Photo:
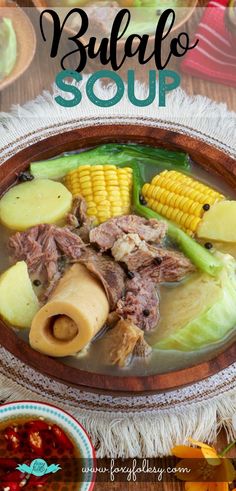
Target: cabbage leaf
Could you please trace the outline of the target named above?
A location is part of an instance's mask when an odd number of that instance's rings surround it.
[[[209,306],[209,295],[206,295],[206,302],[202,301],[201,311],[195,317],[173,331],[166,335],[153,346],[153,348],[165,350],[170,350],[191,351],[198,350],[213,343],[217,343],[228,335],[236,326],[236,262],[233,256],[216,253],[223,263],[224,267],[220,272],[217,280],[218,290],[217,294],[212,296],[212,302]],[[191,308],[190,304],[187,308]]]
[[[17,43],[16,34],[11,20],[7,18],[0,19],[0,80],[11,73],[15,65],[17,57]]]

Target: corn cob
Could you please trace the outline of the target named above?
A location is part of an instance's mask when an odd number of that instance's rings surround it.
[[[95,218],[95,224],[101,223],[113,217],[130,213],[131,207],[132,181],[133,181],[132,168],[128,167],[118,168],[114,165],[84,165],[67,174],[64,179],[65,184],[73,196],[79,195],[83,196],[87,204],[87,215]]]
[[[163,171],[152,179],[151,183],[145,183],[142,189],[142,194],[147,202],[147,206],[164,217],[179,225],[185,231],[190,235],[194,234],[205,212],[204,205],[212,205],[218,201],[223,200],[224,196],[215,190],[204,184],[186,175],[176,171]]]

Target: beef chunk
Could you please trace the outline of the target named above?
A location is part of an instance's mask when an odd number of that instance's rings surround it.
[[[86,202],[84,198],[80,196],[76,196],[73,200],[71,212],[67,216],[67,224],[85,243],[89,243],[89,235],[94,219],[87,216],[87,207]]]
[[[125,263],[128,268],[128,270],[133,272],[137,271],[144,277],[150,277],[153,281],[158,283],[163,282],[172,282],[179,281],[185,277],[189,273],[194,271],[195,269],[191,262],[181,253],[177,251],[155,246],[147,243],[139,238],[138,234],[123,234],[114,244],[111,251],[115,260]]]
[[[181,253],[177,251],[173,250],[166,249],[160,247],[156,248],[157,252],[158,262],[152,261],[149,265],[145,265],[139,269],[139,273],[145,278],[151,278],[155,282],[159,283],[164,282],[177,282],[183,279],[186,275],[195,271],[194,265]]]
[[[55,239],[57,247],[60,253],[72,260],[75,260],[81,257],[82,251],[85,247],[83,241],[74,233],[67,228],[63,228],[55,227],[54,234]]]
[[[59,257],[59,253],[55,239],[55,237],[49,227],[42,231],[37,240],[41,245],[42,255],[43,255],[42,259],[43,263],[41,263],[41,267],[46,269],[47,277],[49,282],[59,273],[57,263]],[[27,263],[27,258],[26,261]]]
[[[82,256],[79,261],[85,265],[89,271],[95,275],[101,282],[105,290],[109,303],[111,311],[115,309],[118,301],[122,296],[124,292],[125,286],[125,274],[121,266],[108,256],[96,253],[92,248],[87,248],[84,252]]]
[[[75,228],[80,226],[84,224],[88,219],[87,214],[87,207],[86,202],[83,197],[79,196],[77,196],[73,199],[71,211],[70,212],[67,216],[67,224]]]
[[[122,231],[126,233],[138,233],[139,237],[147,242],[151,242],[160,243],[164,238],[166,234],[167,230],[167,224],[161,221],[154,219],[150,219],[148,220],[142,217],[135,215],[128,215],[122,216],[117,218],[117,222]]]
[[[167,226],[163,221],[159,221],[154,219],[148,220],[145,219],[136,215],[126,215],[117,218],[113,218],[91,230],[90,235],[90,241],[98,246],[103,251],[105,251],[112,248],[116,240],[121,237],[124,233],[129,234],[137,234],[139,237],[147,242],[161,243],[166,234]]]
[[[116,240],[111,250],[113,256],[115,260],[121,262],[125,263],[129,271],[137,271],[141,268],[145,266],[149,266],[153,261],[155,259],[159,257],[159,253],[157,248],[140,239],[137,234],[123,234],[120,238]]]
[[[125,297],[119,300],[118,302],[116,311],[121,318],[130,320],[130,321],[141,329],[146,330],[150,330],[156,327],[159,319],[159,298],[153,281],[147,277],[143,278],[139,273],[136,273],[133,278],[126,281],[126,290]]]
[[[148,346],[144,339],[144,334],[142,330],[141,330],[131,322],[127,320],[120,320],[113,329],[109,330],[103,339],[104,346],[104,350],[106,354],[108,359],[108,363],[112,364],[116,364],[122,367],[126,366],[129,362],[134,353],[137,356],[146,356],[144,350],[139,351],[139,346],[146,346],[146,351]]]
[[[113,244],[122,233],[121,229],[120,229],[116,223],[116,219],[111,219],[94,228],[90,231],[90,242],[96,244],[102,251],[106,251],[112,248]]]
[[[67,228],[60,228],[54,225],[43,224],[33,227],[24,232],[18,232],[9,238],[9,243],[10,255],[15,262],[23,260],[26,261],[30,273],[43,274],[48,284],[47,293],[51,292],[53,287],[60,277],[63,271],[60,264],[62,258],[65,263],[67,258],[71,260],[78,259],[81,255],[81,250],[85,247],[81,239]]]

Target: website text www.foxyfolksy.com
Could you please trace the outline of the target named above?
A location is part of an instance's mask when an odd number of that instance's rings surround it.
[[[108,479],[112,482],[121,482],[156,481],[160,482],[165,481],[174,481],[176,473],[185,475],[190,473],[191,469],[187,467],[180,467],[177,463],[174,465],[168,462],[164,462],[160,459],[135,459],[126,459],[122,461],[122,459],[108,459],[105,461],[101,459],[91,465],[82,465],[82,474],[85,476],[92,472],[96,472],[98,482],[99,481],[107,481]]]

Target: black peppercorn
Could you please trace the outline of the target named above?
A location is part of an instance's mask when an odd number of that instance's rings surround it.
[[[151,314],[150,313],[149,309],[144,309],[143,311],[143,315],[146,317],[147,317]]]
[[[203,205],[203,209],[204,211],[208,211],[210,208],[210,204],[207,203]]]
[[[205,248],[209,250],[213,248],[213,244],[209,242],[206,242],[204,245]]]
[[[160,265],[162,262],[162,258],[160,257],[156,257],[154,260],[154,262],[158,265]]]
[[[41,281],[37,279],[36,278],[33,282],[34,286],[39,287],[41,285]]]
[[[141,205],[146,206],[147,205],[147,201],[145,199],[141,194],[139,199],[140,201],[140,203]]]
[[[18,181],[20,182],[24,182],[33,180],[34,178],[30,173],[26,171],[27,172],[20,172],[18,176]]]
[[[58,266],[59,272],[64,272],[66,265],[66,258],[65,256],[61,256],[60,258],[59,256],[58,262]]]
[[[135,276],[133,272],[129,271],[127,272],[127,276],[129,279],[133,279],[134,277]]]

